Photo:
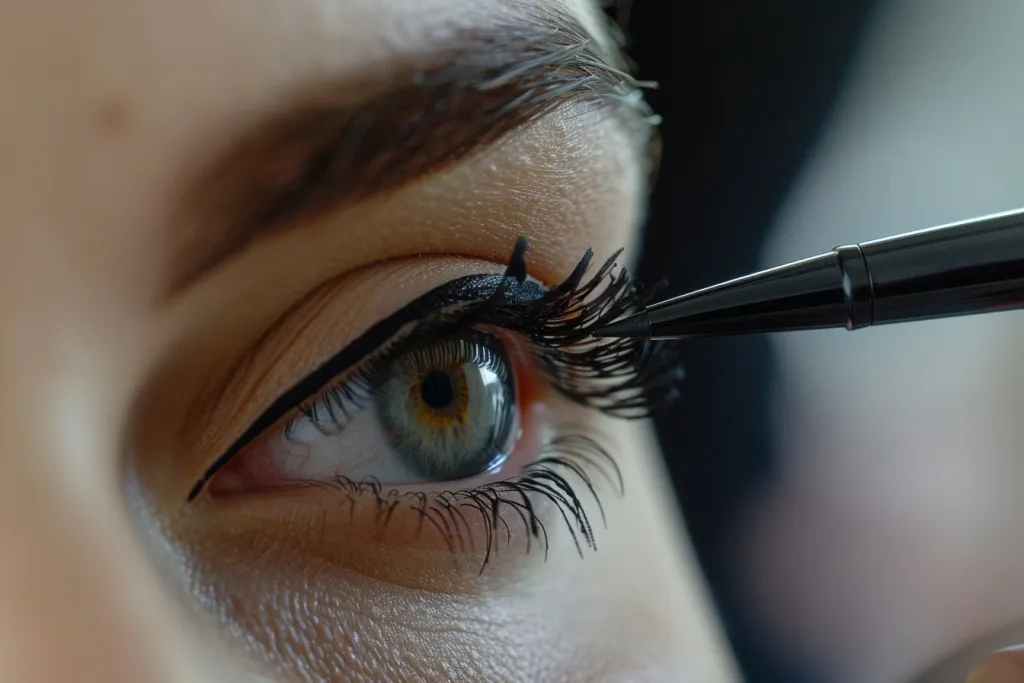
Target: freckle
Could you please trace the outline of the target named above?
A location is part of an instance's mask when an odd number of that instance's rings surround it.
[[[131,123],[131,113],[129,107],[121,100],[108,100],[99,106],[94,113],[94,122],[98,129],[104,133],[112,135],[122,133],[128,129]]]

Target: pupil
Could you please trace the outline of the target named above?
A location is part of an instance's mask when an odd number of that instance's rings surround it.
[[[447,408],[455,399],[455,386],[449,373],[438,371],[431,371],[424,375],[420,384],[420,391],[423,401],[432,409],[439,410]]]

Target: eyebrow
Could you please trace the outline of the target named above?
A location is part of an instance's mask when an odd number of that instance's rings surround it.
[[[548,12],[484,29],[462,31],[431,55],[412,58],[388,76],[388,88],[380,91],[380,78],[320,84],[297,97],[297,101],[252,127],[206,165],[184,195],[182,226],[173,237],[167,295],[172,297],[258,240],[285,231],[443,169],[566,104],[575,103],[591,109],[608,107],[636,136],[638,150],[646,146],[654,120],[639,94],[640,84],[629,75],[619,51],[604,46],[568,14]],[[361,103],[352,104],[351,93],[378,90]]]

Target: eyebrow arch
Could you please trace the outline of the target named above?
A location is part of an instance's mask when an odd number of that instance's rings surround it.
[[[189,184],[172,244],[166,296],[172,297],[261,238],[282,232],[444,168],[566,104],[579,103],[588,108],[609,107],[637,137],[637,148],[644,149],[654,120],[639,94],[640,84],[629,75],[617,50],[607,49],[568,14],[547,12],[488,28],[463,31],[432,55],[417,57],[388,75],[389,88],[380,92],[380,81],[322,83],[233,142]],[[352,104],[351,92],[378,90],[364,102]]]

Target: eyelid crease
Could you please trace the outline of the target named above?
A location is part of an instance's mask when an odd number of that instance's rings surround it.
[[[593,256],[589,249],[565,281],[546,291],[527,277],[525,258],[526,240],[519,238],[504,275],[477,275],[462,277],[432,290],[377,324],[275,400],[207,470],[190,491],[186,500],[194,501],[210,478],[246,445],[360,361],[374,354],[378,359],[386,339],[385,353],[401,340],[442,337],[475,325],[488,324],[520,332],[531,339],[542,373],[560,393],[574,401],[619,417],[640,418],[675,397],[682,374],[674,351],[668,346],[630,338],[593,340],[590,335],[593,330],[624,315],[640,310],[645,299],[639,288],[616,263],[617,251],[584,283]]]

